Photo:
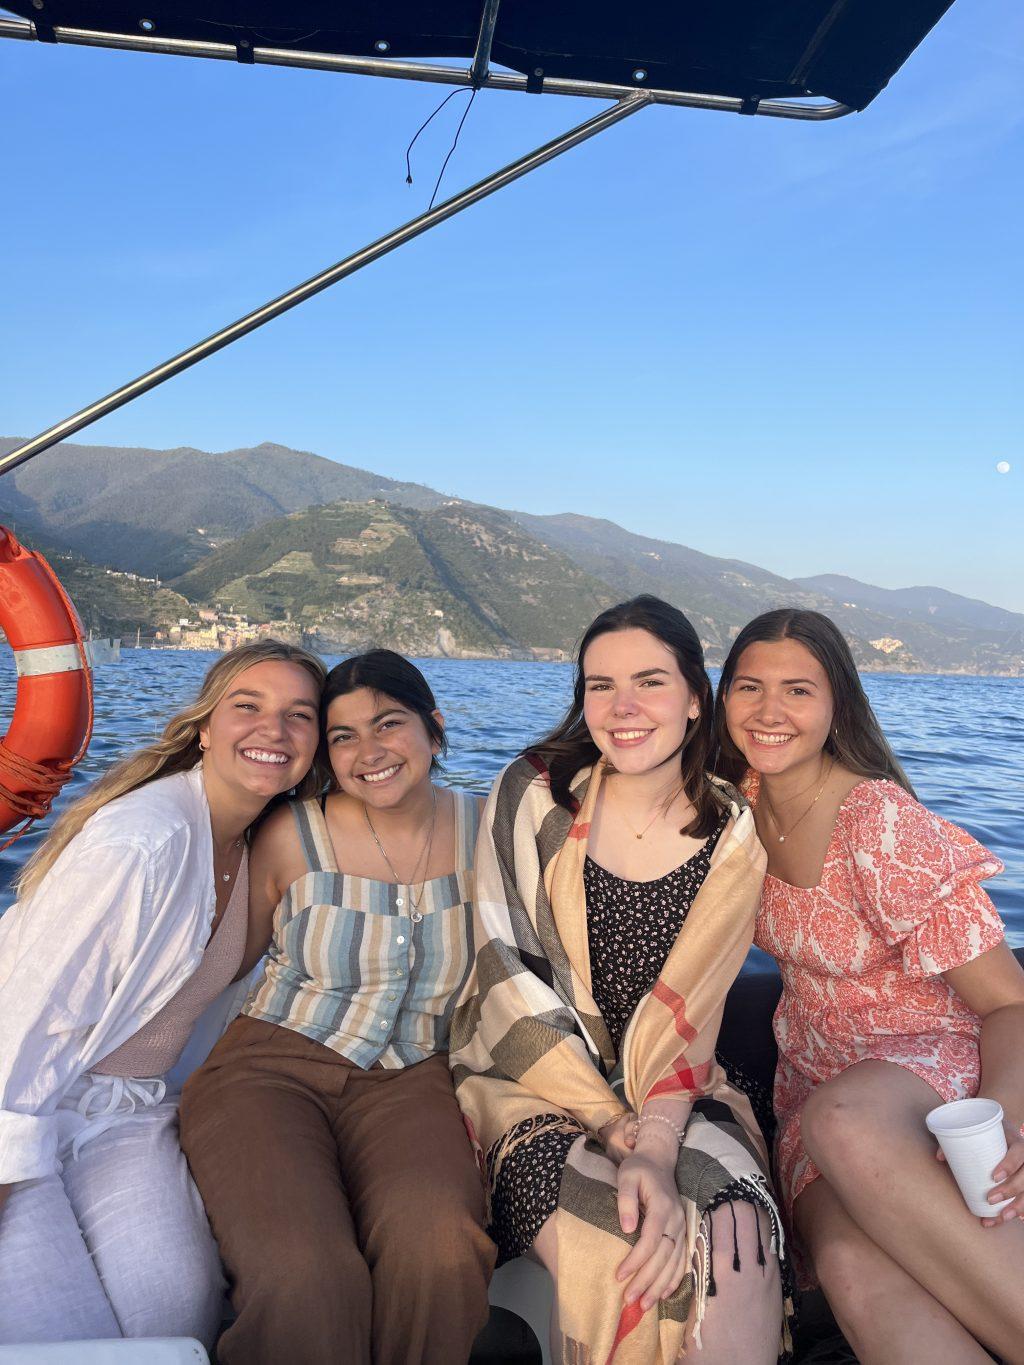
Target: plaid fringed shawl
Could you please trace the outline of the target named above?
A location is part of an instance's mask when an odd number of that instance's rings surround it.
[[[766,862],[749,808],[731,788],[720,789],[732,813],[661,974],[628,1023],[619,1058],[592,997],[583,873],[590,825],[603,775],[602,764],[579,772],[571,787],[579,808],[575,817],[554,802],[543,765],[521,757],[499,775],[484,815],[476,857],[475,964],[453,1020],[450,1058],[458,1098],[491,1193],[507,1152],[532,1135],[530,1119],[594,1131],[651,1098],[673,1096],[696,1102],[676,1169],[677,1184],[686,1210],[691,1269],[675,1295],[643,1315],[638,1303],[626,1308],[614,1273],[636,1235],[622,1234],[616,1208],[616,1168],[595,1140],[581,1136],[570,1152],[560,1188],[557,1222],[559,1264],[573,1270],[559,1276],[559,1311],[564,1361],[577,1365],[670,1365],[699,1332],[712,1269],[702,1215],[731,1198],[753,1201],[768,1210],[781,1251],[777,1210],[767,1188],[767,1151],[746,1097],[730,1087],[715,1060],[715,1045],[726,994],[749,949]]]

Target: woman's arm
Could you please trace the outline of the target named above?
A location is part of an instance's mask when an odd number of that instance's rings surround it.
[[[148,977],[131,970],[154,915],[154,860],[168,880],[181,871],[180,847],[148,851],[122,844],[83,844],[80,835],[62,854],[30,899],[11,908],[0,922],[0,1182],[10,1185],[57,1170],[57,1107],[65,1091],[89,1063],[124,1042],[144,998]],[[116,1014],[111,1010],[115,992],[119,1003]]]
[[[988,1225],[1024,1215],[1024,1138],[1020,1132],[1024,1119],[1024,1056],[1021,1045],[1024,1034],[1024,971],[1004,941],[967,964],[945,973],[945,978],[967,1005],[981,1017],[981,1079],[979,1093],[1000,1103],[1004,1111],[1008,1148],[1007,1156],[1000,1164],[997,1177],[1005,1181],[992,1192],[992,1202],[1012,1197],[1014,1201],[994,1220],[982,1220]]]
[[[305,870],[293,815],[289,807],[281,807],[266,819],[260,827],[249,854],[249,899],[247,936],[243,960],[235,979],[239,980],[248,975],[264,955],[273,935],[273,920],[275,911],[286,889]]]
[[[645,1312],[657,1299],[667,1297],[677,1289],[687,1268],[685,1214],[677,1189],[675,1171],[682,1135],[693,1104],[686,1098],[670,1097],[646,1101],[631,1149],[619,1164],[618,1209],[622,1232],[633,1233],[643,1216],[639,1239],[619,1267],[617,1279],[628,1284],[623,1294],[626,1304],[639,1299]]]

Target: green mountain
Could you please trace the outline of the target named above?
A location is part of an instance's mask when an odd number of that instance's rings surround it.
[[[562,552],[597,578],[617,585],[620,597],[647,591],[674,603],[688,614],[701,635],[706,649],[718,654],[727,649],[737,630],[757,613],[783,601],[795,605],[819,605],[825,598],[795,588],[793,582],[742,561],[712,557],[687,547],[634,534],[609,521],[572,514],[540,516],[514,512],[515,519],[543,543]]]
[[[841,575],[826,574],[794,580],[811,591],[824,594],[842,605],[853,605],[878,611],[893,617],[942,625],[964,626],[982,631],[1010,633],[1019,632],[1024,626],[1024,615],[935,587],[917,587],[901,589],[884,589]]]
[[[293,513],[249,532],[215,552],[172,584],[182,595],[263,621],[289,621],[328,648],[358,649],[381,643],[411,653],[508,656],[555,655],[569,650],[593,615],[614,599],[611,592],[557,552],[539,544],[502,511],[453,501],[430,510],[344,501]]]
[[[169,579],[195,602],[224,601],[258,621],[287,619],[339,643],[377,640],[428,653],[510,653],[563,649],[574,639],[592,606],[647,590],[664,597],[690,614],[704,642],[709,663],[719,663],[742,624],[770,606],[795,605],[825,611],[842,627],[863,669],[1024,675],[1024,616],[934,588],[879,589],[834,574],[792,581],[744,561],[710,556],[688,547],[634,534],[611,522],[577,515],[535,516],[465,504],[422,485],[394,481],[364,470],[271,444],[228,452],[128,450],[63,444],[0,480],[0,517],[106,568]],[[295,514],[313,509],[358,505],[398,530],[370,569],[364,530],[335,533]],[[82,580],[82,611],[113,621],[120,607],[109,599],[111,586]],[[154,625],[170,608],[150,601],[151,588],[120,585],[118,594],[138,595],[136,624]],[[331,549],[337,541],[359,541],[360,553]],[[310,546],[290,543],[300,529]],[[0,453],[17,442],[0,439]]]
[[[684,546],[640,536],[607,521],[570,514],[543,517],[514,512],[515,519],[544,543],[562,552],[595,577],[618,587],[620,595],[650,591],[684,609],[700,632],[709,664],[720,664],[739,628],[756,614],[779,606],[795,606],[827,613],[845,633],[860,668],[879,671],[996,674],[1024,674],[1024,616],[937,589],[884,590],[836,576],[789,580],[746,562],[709,556]]]
[[[288,512],[341,499],[364,501],[375,497],[414,507],[433,507],[446,501],[443,494],[419,485],[398,482],[309,453],[271,444],[214,454],[188,448],[166,451],[61,444],[3,477],[0,512],[24,526],[48,532],[68,549],[108,566],[164,579],[179,575],[225,541]],[[0,455],[16,448],[18,440],[0,437]]]

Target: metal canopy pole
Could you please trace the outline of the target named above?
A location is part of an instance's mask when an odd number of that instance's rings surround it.
[[[484,0],[481,22],[476,48],[469,74],[474,88],[479,88],[488,77],[491,51],[498,15],[500,0]]]
[[[0,475],[14,469],[45,450],[308,299],[482,199],[652,103],[649,92],[633,92],[628,97],[498,171],[325,270],[197,344],[53,426],[0,459]]]
[[[255,46],[250,49],[253,64],[329,71],[468,87],[473,86],[472,69],[413,62],[394,58],[350,56]],[[643,91],[660,104],[811,121],[831,120],[854,112],[850,106],[836,101],[809,103],[781,99],[745,100],[740,97],[646,87]],[[238,48],[232,43],[167,38],[143,34],[112,34],[55,25],[52,34],[56,43],[238,62]],[[591,81],[545,76],[542,88],[545,94],[622,100],[637,92],[637,86],[605,84]],[[482,88],[526,93],[529,79],[516,72],[490,71],[477,83]],[[28,41],[39,40],[34,23],[26,20],[0,18],[0,38]],[[647,70],[637,67],[634,80],[648,79]]]

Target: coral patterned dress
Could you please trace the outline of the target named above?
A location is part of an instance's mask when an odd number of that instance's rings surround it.
[[[773,1021],[779,1054],[775,1085],[778,1190],[791,1216],[796,1197],[820,1174],[802,1146],[800,1126],[802,1106],[814,1088],[854,1064],[869,1058],[896,1063],[924,1079],[944,1101],[974,1096],[980,1080],[980,1020],[940,975],[972,960],[1003,941],[1003,922],[979,882],[1001,871],[1003,864],[965,831],[927,810],[900,786],[888,780],[864,780],[849,792],[838,812],[818,886],[801,889],[767,875],[754,937],[756,945],[777,959],[785,987]],[[743,788],[755,806],[759,783],[753,774]]]

